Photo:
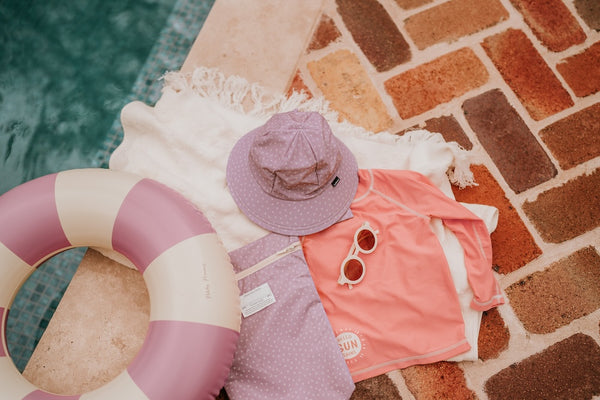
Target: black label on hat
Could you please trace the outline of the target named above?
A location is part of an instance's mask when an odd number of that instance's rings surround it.
[[[331,184],[333,187],[337,186],[337,185],[340,181],[340,179],[337,175],[332,182]]]

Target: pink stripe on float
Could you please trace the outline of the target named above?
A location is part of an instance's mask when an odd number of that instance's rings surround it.
[[[133,380],[149,399],[214,399],[222,388],[229,373],[239,333],[226,328],[205,324],[181,321],[151,321],[146,339],[139,353],[127,370]]]
[[[23,397],[23,400],[76,400],[80,399],[81,395],[61,395],[45,392],[41,390],[36,390]]]
[[[55,182],[57,174],[51,174],[33,180],[20,185],[0,196],[0,241],[9,249],[32,267],[48,255],[65,248],[70,247],[70,243],[66,237],[60,223],[55,200]]]
[[[6,318],[8,318],[8,310],[2,307],[0,307],[0,341],[1,339],[0,346],[0,357],[6,357],[7,355],[5,351],[6,339]]]
[[[126,197],[118,213],[113,230],[112,243],[114,249],[129,258],[139,269],[143,273],[148,265],[159,255],[172,246],[188,238],[201,234],[215,232],[205,216],[180,194],[164,185],[149,179],[143,179],[134,186]]]

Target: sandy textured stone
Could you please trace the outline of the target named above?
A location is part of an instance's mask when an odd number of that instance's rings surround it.
[[[592,337],[579,333],[551,346],[545,350],[507,368],[494,375],[485,383],[485,389],[490,400],[523,399],[590,399],[595,395],[600,394],[600,348]]]
[[[594,158],[600,156],[600,142],[598,135],[600,131],[600,102],[594,105],[564,118],[548,126],[540,131],[540,136],[552,153],[557,159],[562,169],[567,169]]]
[[[461,189],[453,187],[455,198],[459,201],[469,203],[490,205],[496,207],[499,211],[498,226],[491,236],[493,252],[493,267],[498,273],[506,274],[519,269],[537,257],[542,253],[513,205],[506,197],[505,193],[486,167],[482,165],[472,165],[471,168],[478,186]]]
[[[574,92],[576,96],[583,97],[594,94],[600,91],[600,42],[597,42],[580,53],[567,58],[557,65],[557,69]]]
[[[587,247],[549,266],[546,270],[532,274],[507,288],[506,292],[513,309],[525,327],[529,332],[541,334],[552,332],[559,328],[600,308],[600,257],[593,247]]]
[[[275,94],[284,94],[295,71],[299,57],[305,50],[321,15],[323,0],[305,0],[297,2],[278,0],[268,0],[241,2],[234,0],[220,0],[215,2],[207,19],[181,69],[184,72],[191,72],[196,66],[217,67],[227,75],[239,75],[251,82],[256,82]]]
[[[542,193],[535,200],[523,203],[523,209],[545,241],[553,243],[559,243],[573,238],[595,228],[600,225],[600,168],[587,175],[582,175],[570,181],[559,187],[554,188]]]
[[[72,281],[23,373],[25,377],[42,389],[59,394],[75,394],[87,392],[103,385],[119,375],[133,359],[143,344],[148,326],[150,306],[147,288],[139,271],[121,265],[105,257],[93,250],[88,250]]]
[[[522,30],[510,29],[504,32],[487,38],[482,44],[488,55],[496,66],[506,82],[508,83],[533,119],[540,120],[572,106],[573,101],[552,71]]]
[[[510,0],[511,2],[523,16],[527,24],[543,44],[551,51],[558,52],[565,50],[574,45],[579,44],[585,41],[586,37],[585,33],[562,0]]]
[[[419,49],[423,49],[437,43],[444,42],[453,42],[460,38],[488,28],[508,18],[509,14],[498,0],[451,0],[412,16],[404,21],[406,30]]]
[[[385,89],[392,98],[395,106],[400,116],[405,119],[418,115],[484,84],[488,81],[489,77],[487,70],[471,49],[464,48],[440,57],[428,63],[420,65],[414,68],[391,78],[384,83]]]
[[[360,125],[366,129],[375,132],[386,130],[391,125],[392,121],[384,105],[368,75],[360,63],[356,55],[347,50],[339,50],[317,61],[309,62],[307,66],[313,79],[326,98],[330,103],[331,108],[337,111],[341,117],[356,125]]]

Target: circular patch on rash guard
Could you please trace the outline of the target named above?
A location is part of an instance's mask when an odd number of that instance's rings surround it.
[[[356,362],[360,359],[366,357],[367,345],[364,337],[358,330],[352,329],[341,329],[336,332],[336,338],[341,352],[347,364],[350,365]]]

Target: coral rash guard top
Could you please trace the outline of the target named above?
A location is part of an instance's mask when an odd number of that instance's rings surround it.
[[[489,234],[484,222],[463,206],[443,193],[424,176],[412,171],[382,170],[359,170],[359,188],[350,209],[355,217],[338,223],[323,231],[303,238],[302,245],[309,269],[341,350],[355,382],[399,368],[445,360],[469,350],[458,297],[442,247],[429,225],[431,217],[439,217],[458,239],[463,249],[468,280],[474,295],[470,307],[481,312],[505,302],[491,268],[492,252]],[[347,255],[352,245],[355,231],[366,221],[379,232],[376,250],[369,254],[357,253],[367,266],[363,280],[351,288],[338,284],[341,263]]]

